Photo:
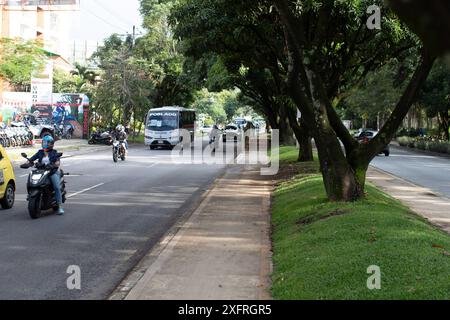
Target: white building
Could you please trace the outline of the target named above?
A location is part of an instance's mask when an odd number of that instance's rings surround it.
[[[54,54],[59,55],[67,60],[71,57],[73,46],[69,37],[73,18],[79,10],[79,0],[0,0],[1,13],[0,18],[0,33],[2,37],[14,38],[18,37],[27,40],[37,39],[42,41],[44,49]]]

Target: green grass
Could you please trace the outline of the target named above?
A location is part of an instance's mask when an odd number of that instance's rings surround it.
[[[134,136],[130,136],[128,140],[128,141],[132,143],[137,143],[144,144],[145,142],[145,135],[143,134],[140,135],[132,137]]]
[[[279,159],[281,163],[293,163],[297,162],[299,153],[299,150],[294,146],[281,146],[280,149],[280,155]]]
[[[450,237],[434,227],[398,202],[372,186],[367,187],[368,198],[354,203],[332,203],[327,201],[320,174],[304,175],[280,184],[274,194],[272,219],[274,251],[273,295],[275,299],[450,299],[450,253]],[[381,268],[381,290],[369,290],[366,285],[368,277],[367,268],[374,264]],[[285,149],[285,161],[289,161],[291,151]]]

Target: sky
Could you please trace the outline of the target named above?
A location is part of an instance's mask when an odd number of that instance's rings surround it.
[[[80,0],[80,12],[76,13],[74,18],[71,33],[72,40],[95,42],[100,42],[114,33],[122,34],[131,33],[135,24],[137,28],[141,27],[142,21],[139,11],[139,0]],[[139,33],[139,28],[137,32]]]

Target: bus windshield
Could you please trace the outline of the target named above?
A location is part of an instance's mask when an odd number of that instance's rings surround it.
[[[147,123],[147,129],[154,131],[170,131],[175,130],[179,128],[178,113],[174,112],[161,112],[157,113],[150,113]]]

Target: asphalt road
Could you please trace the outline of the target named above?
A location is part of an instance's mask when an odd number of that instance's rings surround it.
[[[450,158],[430,155],[398,147],[391,147],[391,156],[389,157],[379,156],[374,159],[371,165],[378,168],[421,186],[425,187],[450,198]]]
[[[110,150],[63,159],[62,164],[64,170],[73,175],[66,177],[70,200],[65,204],[66,215],[61,217],[52,215],[33,221],[28,215],[25,189],[27,170],[16,169],[16,177],[18,186],[16,204],[12,210],[0,211],[0,299],[105,299],[127,274],[189,207],[194,205],[213,181],[223,173],[225,165],[179,164],[171,162],[170,151],[152,151],[143,147],[131,147],[127,161],[114,164]],[[68,277],[67,268],[72,265],[81,267],[81,290],[68,290],[66,283]]]

